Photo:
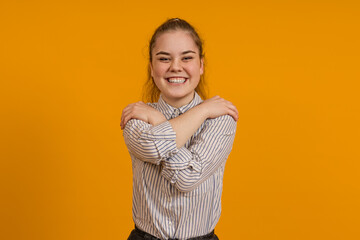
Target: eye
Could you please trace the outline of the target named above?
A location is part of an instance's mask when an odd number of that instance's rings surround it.
[[[187,61],[193,59],[193,57],[191,56],[186,56],[188,57],[184,57],[183,60]]]
[[[168,58],[162,57],[158,59],[161,61],[169,61],[171,59]]]

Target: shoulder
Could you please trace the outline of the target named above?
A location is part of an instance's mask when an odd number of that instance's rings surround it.
[[[236,121],[229,115],[223,115],[216,118],[210,119],[208,119],[206,121],[206,123],[211,124],[215,124],[221,122],[221,123],[236,124]]]
[[[153,103],[147,102],[149,103],[145,103],[148,105],[156,109],[157,109],[157,107],[158,103]]]
[[[205,126],[216,129],[218,131],[229,134],[234,134],[236,131],[237,122],[229,115],[223,115],[213,119],[207,119],[205,122]]]

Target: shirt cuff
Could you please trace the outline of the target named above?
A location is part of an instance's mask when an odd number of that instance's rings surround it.
[[[167,159],[163,162],[165,168],[173,170],[180,170],[184,169],[189,168],[189,167],[198,172],[202,171],[201,170],[201,163],[199,157],[195,154],[190,151],[185,147],[181,147],[176,153],[176,154],[173,153],[171,157]]]
[[[162,175],[172,183],[174,184],[177,180],[178,176],[180,170],[188,169],[195,172],[200,173],[202,172],[202,164],[200,160],[200,159],[196,153],[193,153],[183,146],[182,148],[178,150],[178,152],[171,157],[166,159],[162,162],[164,167],[162,171]]]
[[[169,121],[165,121],[165,122],[144,131],[143,132],[140,137],[141,140],[149,141],[153,141],[161,159],[162,160],[163,160],[169,157],[177,152],[176,141],[176,133],[173,129]]]

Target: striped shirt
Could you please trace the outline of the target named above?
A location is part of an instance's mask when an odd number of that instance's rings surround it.
[[[221,211],[221,202],[222,186],[225,164],[233,144],[236,128],[236,123],[230,115],[224,115],[214,119],[207,119],[181,149],[176,148],[176,133],[172,128],[169,120],[176,117],[194,107],[203,101],[196,92],[193,100],[188,104],[177,109],[167,104],[160,95],[158,103],[147,103],[163,114],[168,120],[154,127],[143,121],[136,119],[129,120],[124,129],[123,135],[131,157],[133,174],[133,220],[138,228],[161,239],[175,238],[184,239],[208,234],[214,229],[220,217]]]

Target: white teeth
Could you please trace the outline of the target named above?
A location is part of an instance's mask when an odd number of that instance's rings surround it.
[[[187,80],[184,78],[168,78],[167,80],[171,83],[183,83]]]

